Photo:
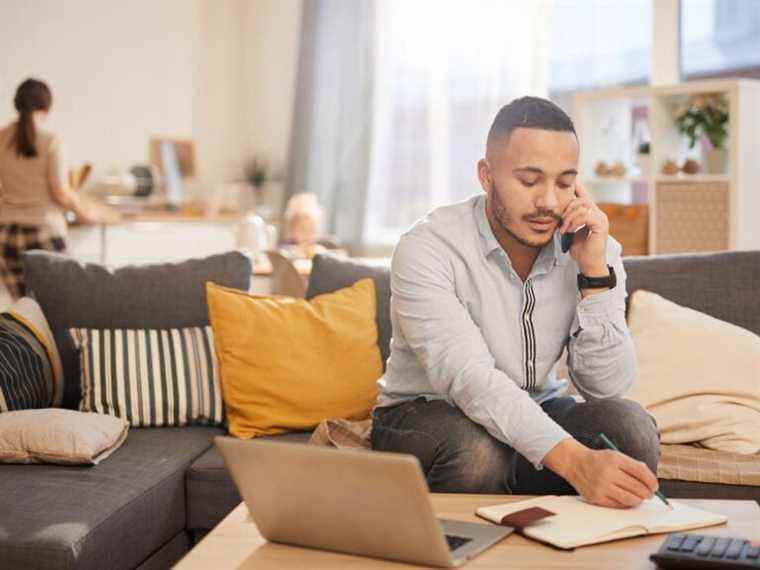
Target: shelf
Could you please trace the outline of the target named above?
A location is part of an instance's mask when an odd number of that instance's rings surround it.
[[[586,185],[603,185],[623,183],[648,183],[647,178],[639,176],[630,176],[616,177],[611,176],[607,177],[595,177],[580,181]]]
[[[661,174],[656,176],[655,181],[658,182],[698,182],[696,183],[705,182],[729,182],[730,178],[727,174],[697,174],[691,175],[680,173],[676,175],[667,175]]]
[[[755,192],[760,175],[760,130],[753,128],[760,119],[760,80],[727,78],[716,80],[699,80],[672,85],[642,86],[613,88],[575,94],[573,114],[580,145],[584,152],[578,169],[586,175],[581,181],[598,202],[607,201],[627,204],[648,202],[651,207],[647,249],[650,254],[693,251],[695,247],[712,248],[719,242],[722,248],[734,250],[760,249],[760,226],[755,219],[760,211],[760,192]],[[688,147],[688,141],[678,129],[674,115],[674,106],[681,100],[700,93],[722,93],[728,102],[730,136],[726,142],[724,169],[719,175],[706,172],[708,161],[705,154]],[[696,247],[689,236],[671,232],[673,227],[690,227],[690,215],[725,218],[725,224],[718,228],[715,243],[700,242]],[[687,159],[698,160],[703,170],[692,175],[681,172],[673,175],[662,174],[662,167],[668,160],[682,165]],[[594,169],[602,156],[608,164],[620,161],[630,167],[623,177],[598,176]],[[644,163],[644,175],[635,168],[639,140],[650,140],[650,153]],[[647,126],[649,137],[643,136],[641,122]],[[673,211],[674,196],[683,197]],[[632,240],[622,246],[631,248]],[[692,208],[701,208],[694,214]]]
[[[655,182],[728,182],[731,178],[726,174],[699,174],[691,175],[680,173],[676,175],[668,175],[660,174],[654,177]],[[581,180],[581,183],[588,186],[596,186],[626,183],[634,183],[647,184],[651,181],[646,177],[636,176],[631,177],[625,176],[623,177],[597,177]]]
[[[709,93],[720,92],[727,93],[738,88],[742,83],[750,84],[751,80],[732,78],[721,79],[697,80],[684,82],[675,85],[615,87],[584,91],[580,91],[576,95],[577,100],[585,102],[628,99],[637,100],[648,99],[652,97],[665,97],[698,93]]]

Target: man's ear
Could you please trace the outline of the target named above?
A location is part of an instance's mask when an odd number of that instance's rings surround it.
[[[477,171],[478,179],[483,190],[487,193],[489,192],[492,186],[492,176],[489,163],[488,163],[487,159],[483,158],[478,161],[477,166]]]

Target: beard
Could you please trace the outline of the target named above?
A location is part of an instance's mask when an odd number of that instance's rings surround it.
[[[534,238],[520,235],[517,230],[514,218],[507,210],[506,206],[502,203],[496,190],[495,183],[492,183],[491,190],[491,209],[492,215],[501,229],[519,243],[524,246],[536,249],[540,249],[546,246],[553,240],[554,231],[547,237],[540,237]],[[538,210],[522,217],[526,222],[531,219],[542,217],[551,217],[561,223],[561,216],[552,211]]]

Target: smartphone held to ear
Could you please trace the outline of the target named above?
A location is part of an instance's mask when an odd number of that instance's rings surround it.
[[[585,230],[586,226],[585,224],[578,227],[575,232],[567,232],[561,235],[561,248],[563,253],[567,253],[569,251],[576,233],[580,232]]]

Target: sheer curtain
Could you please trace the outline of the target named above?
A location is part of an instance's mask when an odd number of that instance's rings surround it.
[[[301,40],[286,198],[298,192],[311,192],[317,195],[326,212],[326,231],[355,252],[360,252],[363,231],[371,141],[375,19],[375,0],[305,0],[303,7]]]
[[[375,3],[375,27],[373,107],[364,239],[370,245],[393,244],[401,233],[431,208],[464,199],[479,191],[476,175],[476,161],[483,156],[488,127],[499,108],[514,98],[528,94],[546,96],[551,34],[551,1],[481,0],[455,1],[409,0],[383,0]]]

